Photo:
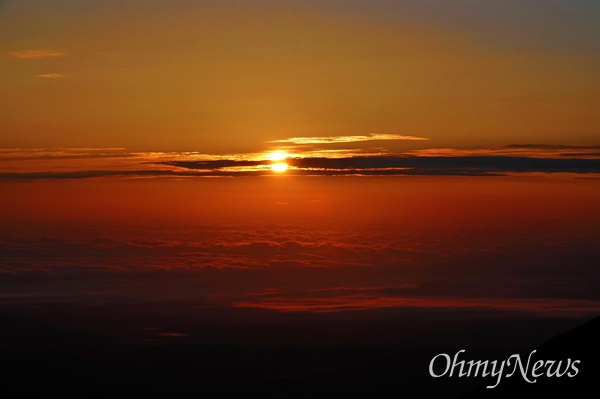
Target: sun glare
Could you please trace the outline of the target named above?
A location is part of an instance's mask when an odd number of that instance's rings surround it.
[[[289,156],[286,152],[282,151],[274,151],[270,154],[269,155],[269,159],[272,161],[282,161],[286,159]]]
[[[272,171],[279,173],[285,172],[288,168],[288,166],[286,163],[282,162],[277,162],[279,163],[273,163],[271,166]]]

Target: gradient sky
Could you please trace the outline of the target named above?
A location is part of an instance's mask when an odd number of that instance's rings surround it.
[[[275,145],[268,142],[293,137],[383,134],[398,134],[428,138],[430,142],[387,142],[387,148],[396,151],[421,148],[477,148],[517,143],[599,145],[599,13],[597,1],[487,2],[294,2],[177,2],[3,1],[1,5],[1,117],[2,148],[89,147],[122,147],[132,151],[197,151],[207,154],[225,154],[263,151]]]

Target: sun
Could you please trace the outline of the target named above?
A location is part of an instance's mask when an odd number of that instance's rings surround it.
[[[274,151],[269,154],[269,159],[272,161],[282,161],[286,159],[289,155],[286,152],[278,150],[279,151]]]
[[[288,165],[284,162],[276,162],[278,163],[273,163],[271,166],[272,171],[274,172],[281,173],[285,172],[288,168]]]
[[[277,150],[269,153],[268,158],[271,162],[271,171],[278,173],[283,173],[288,170],[288,165],[285,161],[290,155],[286,152],[281,150]]]

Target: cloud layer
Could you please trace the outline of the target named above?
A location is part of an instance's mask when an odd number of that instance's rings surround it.
[[[383,152],[365,155],[351,150],[309,151],[305,153],[299,151],[281,160],[273,161],[269,152],[252,154],[214,155],[190,152],[186,153],[132,152],[117,148],[99,149],[35,149],[31,150],[7,149],[2,150],[0,179],[60,179],[145,177],[220,177],[264,176],[273,175],[272,166],[274,162],[285,162],[288,167],[285,175],[314,176],[390,176],[413,175],[438,176],[496,176],[535,173],[564,173],[596,177],[600,172],[600,157],[597,146],[580,146],[523,144],[505,146],[492,149],[467,150],[459,149],[423,149],[394,154]]]
[[[152,300],[174,298],[197,300],[208,306],[247,307],[283,311],[325,312],[385,308],[474,308],[561,313],[596,313],[600,310],[595,259],[599,256],[594,230],[561,231],[558,224],[551,228],[522,231],[501,228],[453,231],[383,227],[254,224],[218,225],[93,225],[79,224],[38,226],[34,234],[26,223],[4,231],[1,236],[0,281],[3,301],[31,297],[76,298],[80,301],[95,300]]]

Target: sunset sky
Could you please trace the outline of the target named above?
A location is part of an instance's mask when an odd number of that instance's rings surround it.
[[[316,398],[457,397],[480,382],[432,380],[426,365],[435,353],[465,349],[482,359],[499,359],[514,353],[526,354],[557,335],[600,315],[600,2],[581,0],[513,1],[110,1],[1,0],[0,9],[0,388],[37,398],[52,394],[85,397],[91,389],[109,396],[180,397],[231,397]],[[582,370],[595,385],[598,373],[583,364]]]
[[[561,0],[536,2],[303,2],[295,1],[265,2],[3,1],[1,6],[2,76],[2,148],[124,148],[130,151],[170,151],[225,155],[258,152],[282,146],[278,141],[298,137],[387,135],[392,134],[422,138],[427,141],[367,141],[335,146],[342,149],[402,151],[429,148],[488,148],[510,144],[599,145],[598,2]]]
[[[208,308],[266,309],[278,312],[330,312],[387,308],[490,309],[587,318],[600,312],[597,266],[600,234],[600,3],[596,1],[359,1],[349,2],[264,1],[3,1],[0,5],[0,141],[1,301],[70,301],[75,303],[193,300]]]

